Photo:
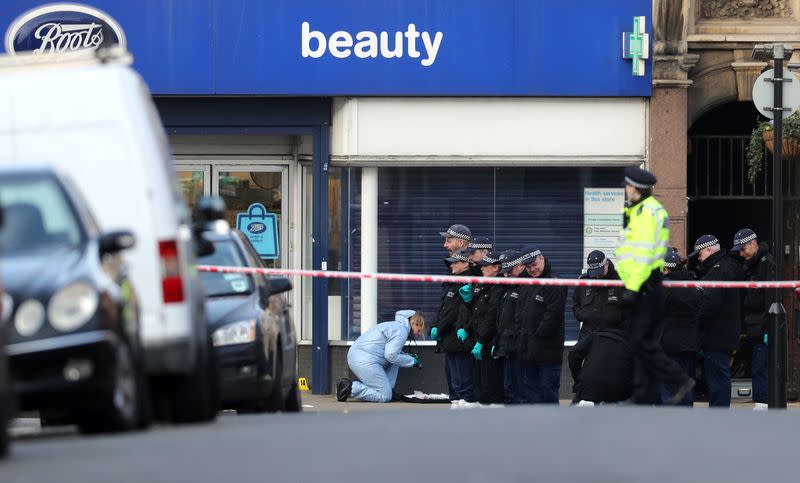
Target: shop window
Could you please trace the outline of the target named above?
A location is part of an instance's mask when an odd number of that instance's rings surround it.
[[[470,227],[474,235],[491,237],[497,249],[518,249],[527,244],[537,244],[549,258],[554,270],[559,276],[575,278],[581,273],[583,250],[583,187],[620,187],[621,168],[469,168],[457,169],[449,168],[380,168],[378,184],[378,272],[402,273],[445,274],[443,239],[437,234],[452,224],[461,223]],[[435,284],[396,282],[378,282],[378,322],[392,319],[396,309],[419,309],[432,321],[439,303],[440,286]],[[360,168],[342,168],[337,179],[344,179],[342,200],[347,214],[338,213],[344,225],[337,235],[347,237],[342,246],[347,247],[343,270],[360,271],[361,221],[360,189],[361,185]],[[360,336],[360,282],[354,281],[339,285],[343,310],[341,338],[352,340]],[[578,327],[571,312],[571,290],[567,306],[567,340],[576,339]],[[332,203],[330,216],[338,216]]]

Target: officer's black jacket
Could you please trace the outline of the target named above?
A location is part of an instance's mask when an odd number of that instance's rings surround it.
[[[520,344],[519,334],[520,330],[516,317],[516,309],[522,286],[512,285],[505,285],[506,289],[501,299],[498,311],[497,333],[494,344],[496,345],[495,356],[500,356],[513,355],[519,352]],[[529,278],[528,272],[522,272],[518,278]]]
[[[466,276],[481,277],[483,276],[483,274],[480,266],[471,262],[470,261],[469,266],[468,273],[463,274]]]
[[[533,361],[540,363],[561,363],[563,350],[565,307],[567,295],[567,287],[545,286],[523,286],[521,290],[520,297],[516,309],[516,321],[520,328],[520,348],[519,357],[524,360]],[[546,260],[544,272],[538,278],[554,278],[549,261]]]
[[[483,347],[483,353],[488,356],[491,350],[491,346],[496,334],[498,311],[501,299],[505,291],[504,285],[484,285],[480,284],[475,286],[471,303],[472,309],[467,328],[468,333],[473,337],[473,340],[481,343]]]
[[[431,325],[437,328],[440,339],[437,343],[437,348],[442,351],[447,352],[463,352],[467,351],[467,344],[461,342],[457,337],[457,331],[461,328],[465,328],[470,315],[470,306],[462,298],[459,294],[460,287],[465,284],[449,282],[442,283],[442,292],[440,305],[437,314],[436,322]],[[457,275],[467,275],[465,272]],[[473,347],[470,344],[469,349]]]
[[[744,333],[749,336],[759,336],[766,331],[766,316],[772,299],[768,295],[766,289],[746,289],[744,293],[743,310]],[[776,266],[773,258],[769,251],[768,244],[761,242],[757,252],[750,261],[745,261],[743,266],[746,279],[754,281],[774,281]]]
[[[577,343],[568,353],[568,361],[570,370],[575,383],[575,391],[577,399],[598,402],[615,402],[625,400],[631,397],[634,361],[627,330],[617,329],[600,329],[588,334]]]
[[[697,316],[698,328],[700,333],[701,347],[704,351],[726,352],[737,349],[738,345],[741,320],[741,312],[740,291],[735,289],[705,288],[701,299],[700,308]],[[697,267],[697,272],[702,281],[736,281],[740,272],[737,262],[720,250],[709,257]]]
[[[698,288],[664,288],[662,292],[664,297],[664,328],[661,340],[662,347],[667,352],[673,353],[691,351],[697,351],[698,343],[698,336],[697,317],[702,295],[702,290]],[[684,281],[693,279],[684,267],[664,275],[664,279],[668,281]]]
[[[619,287],[576,287],[573,296],[573,312],[577,320],[582,323],[579,338],[583,338],[587,334],[593,330],[609,328],[617,329],[623,327],[624,313],[618,297]],[[611,263],[608,273],[601,279],[608,280],[619,280],[619,276]],[[580,279],[589,278],[587,274],[582,274]]]

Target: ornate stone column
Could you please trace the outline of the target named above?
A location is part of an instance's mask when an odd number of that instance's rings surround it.
[[[650,103],[650,140],[649,167],[659,179],[655,192],[669,213],[671,233],[670,244],[678,248],[684,257],[687,253],[686,227],[688,210],[687,195],[687,89],[691,84],[687,74],[700,58],[696,55],[687,53],[687,34],[688,0],[653,0],[653,31],[654,35],[653,62],[653,91]]]

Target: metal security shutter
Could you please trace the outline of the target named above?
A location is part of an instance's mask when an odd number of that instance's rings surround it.
[[[527,244],[536,244],[550,260],[555,273],[562,277],[576,278],[581,272],[583,244],[583,187],[620,187],[621,168],[384,168],[379,173],[379,254],[378,267],[380,272],[439,274],[448,273],[442,261],[446,255],[439,232],[456,223],[462,223],[470,227],[474,235],[491,237],[498,249],[518,249]],[[378,311],[382,321],[392,318],[394,311],[407,308],[421,310],[432,319],[438,306],[440,289],[438,285],[419,283],[379,282]],[[351,269],[359,270],[359,179],[354,175],[351,187]],[[566,313],[567,317],[566,338],[570,340],[577,338],[577,323],[572,315],[570,290]],[[358,283],[351,287],[352,314],[358,315]]]

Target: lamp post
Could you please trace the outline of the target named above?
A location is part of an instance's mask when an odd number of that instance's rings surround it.
[[[756,44],[751,55],[754,60],[769,61],[774,60],[774,77],[768,80],[773,83],[773,106],[764,108],[773,113],[774,122],[773,172],[772,235],[776,266],[775,279],[779,281],[782,276],[784,251],[783,236],[782,148],[782,123],[784,112],[792,109],[783,106],[783,91],[785,82],[791,82],[792,75],[784,80],[784,61],[790,58],[793,51],[792,47],[781,43],[775,44]],[[788,359],[787,355],[788,333],[785,308],[782,303],[782,294],[780,289],[775,289],[773,302],[768,310],[768,335],[769,381],[768,402],[769,408],[786,408]]]

